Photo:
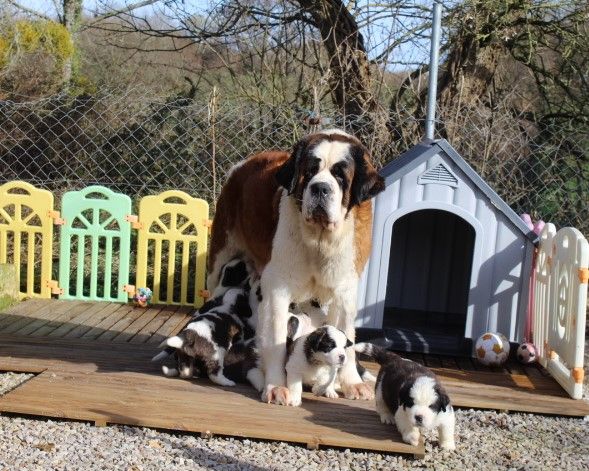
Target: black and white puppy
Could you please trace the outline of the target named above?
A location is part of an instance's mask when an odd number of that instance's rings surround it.
[[[377,378],[375,395],[376,409],[383,423],[392,424],[394,421],[405,442],[415,446],[419,443],[420,429],[438,429],[440,447],[449,450],[455,450],[454,432],[455,428],[455,415],[448,396],[444,389],[433,372],[421,364],[403,358],[382,348],[369,343],[357,343],[354,348],[357,352],[365,354],[381,365]]]
[[[164,351],[154,357],[152,361],[160,360],[174,353],[176,357],[176,368],[170,368],[164,365],[161,371],[167,376],[179,376],[183,378],[191,378],[197,369],[199,373],[204,374],[215,383],[225,386],[234,386],[235,382],[225,377],[223,372],[225,355],[234,343],[244,339],[247,333],[246,322],[240,318],[239,312],[248,311],[250,317],[248,295],[243,288],[230,288],[221,296],[204,305],[195,317],[193,317],[180,333],[165,340],[160,346]],[[253,329],[249,336],[253,337]]]
[[[300,331],[300,321],[296,316],[291,316],[288,321],[287,334],[287,352],[286,371],[287,387],[289,391],[289,400],[288,405],[295,406],[300,406],[302,401],[303,384],[309,386],[315,395],[333,398],[338,397],[335,387],[335,382],[338,371],[347,362],[346,348],[350,347],[352,343],[341,330],[329,325],[320,327],[307,334],[302,335],[297,338],[295,332]]]
[[[260,360],[257,348],[256,349],[255,338],[234,343],[225,355],[224,364],[224,373],[227,378],[237,383],[250,383],[260,393],[264,386],[264,377],[262,369],[260,367]]]

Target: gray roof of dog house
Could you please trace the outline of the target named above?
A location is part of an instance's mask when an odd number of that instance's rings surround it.
[[[379,173],[384,179],[387,186],[426,161],[433,156],[442,152],[458,167],[489,200],[491,204],[506,216],[508,220],[532,242],[537,242],[538,237],[511,208],[479,175],[444,138],[440,140],[425,140],[410,149],[395,160],[383,167]],[[457,181],[453,182],[456,178],[447,168],[434,168],[429,174],[431,179],[445,180],[447,184],[455,186]],[[420,178],[428,178],[428,175],[424,175]]]

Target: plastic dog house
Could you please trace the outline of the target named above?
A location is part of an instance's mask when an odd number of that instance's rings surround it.
[[[375,198],[371,258],[360,280],[357,325],[360,337],[376,338],[382,337],[397,350],[446,353],[471,353],[471,342],[487,330],[503,332],[512,342],[521,342],[527,310],[529,283],[534,245],[538,238],[521,219],[485,182],[445,140],[433,141],[429,140],[416,145],[381,170],[387,188]]]

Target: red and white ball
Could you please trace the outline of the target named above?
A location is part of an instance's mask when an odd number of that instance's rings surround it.
[[[508,339],[503,334],[495,332],[486,332],[477,339],[475,346],[475,352],[477,360],[482,364],[486,366],[499,366],[506,362],[509,356],[510,346]]]
[[[525,342],[520,344],[517,350],[516,356],[519,361],[524,364],[529,364],[537,361],[538,353],[535,345],[529,342]]]

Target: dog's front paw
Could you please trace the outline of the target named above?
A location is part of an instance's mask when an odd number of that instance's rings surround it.
[[[455,442],[453,439],[451,440],[447,440],[439,443],[440,447],[443,449],[452,451],[456,449]]]
[[[290,396],[288,404],[290,406],[297,407],[301,406],[302,402],[302,397],[300,396]]]
[[[385,424],[393,424],[394,422],[394,416],[390,414],[380,414],[380,418],[382,423]]]
[[[264,402],[277,404],[278,405],[289,405],[290,394],[288,388],[282,386],[276,387],[272,385],[268,385],[264,391],[262,395],[262,399]]]
[[[419,443],[419,439],[420,435],[419,431],[413,431],[403,435],[403,440],[407,443],[413,446],[417,446]]]
[[[336,392],[334,388],[328,388],[324,391],[323,395],[326,397],[330,398],[335,399],[339,398],[339,396],[337,392]]]
[[[366,400],[370,400],[374,399],[374,389],[370,385],[363,383],[358,383],[349,385],[342,384],[342,390],[344,394],[345,398],[350,399],[359,400],[357,399]]]

